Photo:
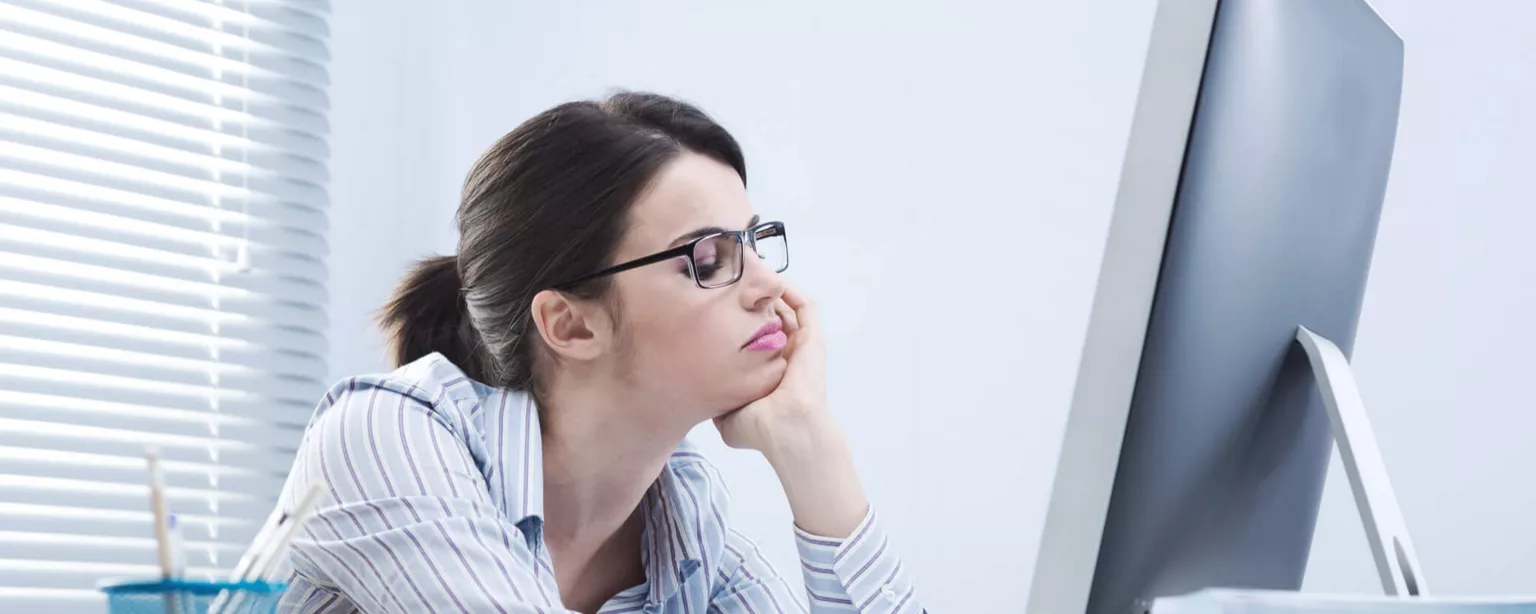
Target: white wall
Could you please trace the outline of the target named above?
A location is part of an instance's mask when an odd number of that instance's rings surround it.
[[[1354,354],[1359,383],[1431,590],[1437,593],[1536,593],[1536,481],[1536,405],[1529,382],[1536,369],[1536,206],[1536,184],[1530,179],[1536,156],[1536,4],[1503,0],[1479,0],[1451,5],[1427,0],[1373,0],[1373,5],[1406,42],[1405,80],[1397,146]],[[1335,454],[1320,514],[1305,590],[1379,592],[1363,531]]]
[[[342,235],[335,243],[335,374],[374,367],[378,341],[360,319],[380,301],[409,256],[454,249],[452,233],[415,231],[449,223],[463,174],[482,149],[530,115],[565,99],[600,96],[614,87],[655,90],[695,100],[730,128],[746,147],[753,199],[761,213],[786,220],[794,237],[792,279],[819,300],[828,326],[833,409],[852,440],[862,475],[931,611],[992,612],[1022,609],[1019,593],[1029,581],[1150,27],[1154,1],[1043,3],[790,2],[743,4],[656,2],[445,2],[431,16],[404,16],[401,2],[336,2],[336,220],[360,223],[374,235]],[[760,542],[784,572],[798,578],[787,506],[766,464],[753,454],[726,450],[707,428],[698,431],[733,484],[736,522]]]
[[[440,46],[422,39],[422,25],[429,22],[416,3],[396,0],[378,2],[349,0],[336,3],[331,23],[331,142],[330,291],[329,380],[385,369],[382,336],[372,322],[373,313],[383,302],[409,263],[436,250],[453,251],[451,208],[457,200],[457,190],[430,180],[437,177],[425,169],[439,157],[435,138],[442,112],[433,106],[440,98],[432,80],[441,61]]]

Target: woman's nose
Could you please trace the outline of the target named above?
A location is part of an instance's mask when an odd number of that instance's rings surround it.
[[[746,307],[753,310],[764,309],[783,294],[787,284],[780,274],[770,268],[765,261],[755,255],[749,253],[745,265],[742,282],[744,289],[743,295],[746,300]]]

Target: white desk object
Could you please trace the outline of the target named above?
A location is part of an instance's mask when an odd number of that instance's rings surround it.
[[[1209,589],[1183,595],[1154,599],[1147,611],[1156,614],[1536,614],[1536,596],[1512,597],[1429,597],[1421,567],[1388,476],[1347,358],[1336,344],[1304,327],[1298,327],[1295,338],[1307,355],[1328,414],[1333,433],[1368,540],[1385,595],[1377,596],[1335,595],[1265,590]]]
[[[1210,589],[1170,598],[1160,598],[1153,603],[1152,614],[1536,614],[1536,597],[1420,597],[1313,594],[1281,591]]]

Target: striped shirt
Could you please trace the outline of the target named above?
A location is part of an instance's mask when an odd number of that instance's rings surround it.
[[[565,612],[543,535],[543,474],[539,417],[530,395],[477,383],[440,355],[435,353],[387,374],[352,377],[328,391],[310,421],[278,505],[287,506],[314,483],[325,484],[318,510],[289,551],[285,572],[289,587],[278,610],[284,613]],[[848,539],[832,539],[794,530],[807,597],[803,603],[750,539],[727,523],[727,491],[719,472],[686,440],[673,454],[640,503],[643,528],[641,556],[647,580],[616,595],[599,609],[600,614],[646,613],[757,614],[800,612],[919,613],[914,589],[871,510]]]

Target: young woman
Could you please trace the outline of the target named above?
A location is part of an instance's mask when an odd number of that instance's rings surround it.
[[[813,304],[778,276],[789,265],[785,226],[756,217],[746,195],[744,155],[731,135],[694,106],[657,95],[626,92],[600,101],[562,104],[531,119],[493,145],[471,169],[458,213],[459,254],[425,261],[407,276],[381,315],[398,368],[392,373],[348,378],[328,392],[311,420],[280,503],[286,507],[315,484],[324,489],[318,512],[289,554],[290,584],[280,612],[548,612],[747,613],[798,612],[920,613],[913,589],[862,490],[844,440],[826,408],[823,337]],[[726,486],[717,470],[683,439],[692,427],[711,419],[729,446],[760,451],[774,468],[791,507],[808,599],[802,601],[748,538],[728,526]]]

